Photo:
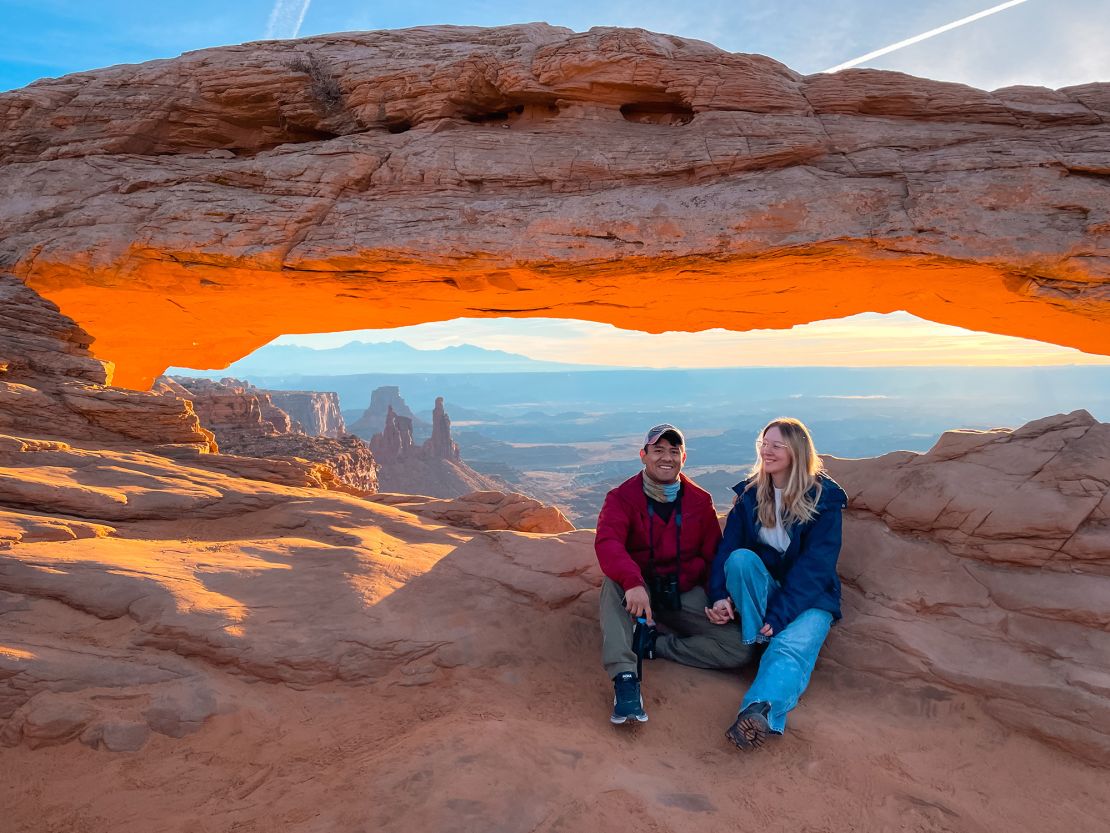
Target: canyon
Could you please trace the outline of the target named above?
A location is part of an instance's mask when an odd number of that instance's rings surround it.
[[[179,378],[161,378],[160,385],[169,392],[189,400],[204,425],[212,431],[222,451],[253,457],[290,457],[319,462],[331,468],[340,481],[358,492],[373,492],[378,490],[378,465],[369,446],[359,438],[342,430],[342,418],[338,410],[338,398],[334,393],[265,391],[233,379],[219,381]],[[276,403],[275,399],[287,405],[291,398],[314,431],[307,432],[304,425]]]

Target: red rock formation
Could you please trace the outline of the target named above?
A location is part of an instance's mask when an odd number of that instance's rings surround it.
[[[395,326],[448,318],[513,315],[582,318],[647,330],[778,327],[861,312],[903,310],[944,323],[1110,352],[1106,286],[1110,273],[1105,188],[1110,86],[1096,83],[1056,91],[1013,87],[993,92],[870,69],[804,77],[767,58],[723,52],[706,43],[633,30],[598,28],[584,34],[535,23],[490,30],[452,27],[336,35],[197,51],[178,58],[46,80],[0,97],[0,193],[19,210],[0,215],[0,262],[52,299],[96,338],[97,355],[115,360],[122,384],[145,386],[169,363],[219,368],[283,333]],[[666,291],[643,293],[645,280]]]
[[[406,418],[412,421],[415,437],[415,430],[418,426],[418,420],[400,394],[398,386],[381,386],[372,391],[370,404],[361,416],[351,427],[351,432],[368,440],[375,434],[382,432],[386,425],[388,412],[392,409],[398,416]]]
[[[386,420],[382,430],[370,438],[370,448],[381,465],[400,463],[407,458],[413,457],[415,447],[412,429],[412,418],[398,416],[390,404],[387,408]]]
[[[429,457],[446,460],[461,460],[458,445],[452,439],[450,427],[450,417],[445,413],[443,397],[436,397],[433,413],[432,432],[430,439],[425,442],[424,446],[425,454]]]
[[[55,438],[78,438],[104,444],[157,445],[183,444],[209,450],[215,449],[211,433],[202,428],[189,402],[177,397],[167,397],[110,387],[113,366],[93,357],[88,348],[93,339],[52,304],[11,276],[0,274],[0,432]]]
[[[290,418],[301,426],[304,432],[311,436],[338,438],[348,433],[341,412],[338,394],[333,392],[268,390],[268,393],[275,406],[288,414]]]
[[[1110,686],[1106,685],[1110,651],[1110,424],[1098,423],[1085,410],[1035,421],[1017,430],[947,432],[927,454],[898,452],[867,460],[828,460],[830,470],[851,496],[840,568],[846,587],[846,615],[829,644],[828,657],[839,663],[901,681],[917,679],[978,695],[994,717],[1019,730],[1050,741],[1091,760],[1110,760]]]
[[[560,533],[574,530],[574,525],[555,507],[546,505],[525,495],[495,491],[470,492],[453,499],[437,499],[414,495],[380,493],[371,498],[376,502],[400,508],[418,515],[459,527],[483,530],[509,530],[534,533]]]
[[[230,451],[239,435],[303,433],[299,426],[295,427],[289,415],[274,405],[268,393],[235,379],[227,378],[218,382],[208,379],[180,377],[165,377],[159,381],[175,394],[189,398],[202,423],[216,434]]]
[[[758,790],[737,790],[737,760],[720,737],[742,692],[737,677],[663,666],[649,669],[650,727],[632,746],[605,722],[611,690],[596,665],[596,571],[589,532],[546,537],[445,527],[356,497],[245,479],[241,472],[306,479],[323,465],[215,454],[182,399],[108,389],[108,369],[87,355],[91,332],[99,355],[121,360],[126,383],[141,384],[170,360],[221,364],[280,332],[407,323],[462,314],[590,316],[647,329],[770,326],[870,309],[904,308],[933,319],[1106,350],[1106,86],[988,93],[866,70],[804,79],[769,61],[644,32],[527,27],[500,30],[426,29],[252,45],[50,81],[0,97],[1,191],[0,261],[88,324],[85,333],[14,284],[5,283],[0,415],[21,434],[0,437],[0,737],[6,823],[16,829],[141,830],[208,826],[343,829],[558,829],[683,830],[696,812],[733,827],[768,818],[785,829],[1086,830],[1110,814],[1103,766],[1107,759],[1107,428],[1077,413],[1010,432],[947,435],[930,454],[830,463],[851,494],[843,562],[847,610],[787,735],[759,761]],[[90,759],[86,750],[37,748],[73,741],[134,754]],[[644,297],[645,279],[671,291]]]
[[[179,378],[172,381],[193,403],[202,423],[211,429],[222,451],[248,457],[277,458],[295,458],[323,464],[332,469],[340,482],[360,491],[372,492],[378,489],[377,466],[369,446],[357,437],[347,434],[334,438],[305,435],[300,424],[273,403],[271,393],[234,379],[225,379],[219,382],[206,379]]]
[[[444,498],[454,498],[473,492],[493,492],[500,493],[505,484],[474,471],[460,457],[458,447],[450,435],[450,420],[444,409],[442,397],[437,397],[434,411],[432,437],[416,447],[413,437],[413,419],[398,415],[388,404],[385,425],[381,432],[371,438],[370,447],[379,465],[379,487],[381,491]]]

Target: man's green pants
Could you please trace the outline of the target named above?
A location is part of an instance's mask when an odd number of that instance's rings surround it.
[[[710,669],[728,669],[742,667],[751,659],[754,647],[743,643],[738,621],[734,620],[724,625],[713,625],[706,617],[707,596],[703,588],[696,587],[681,595],[682,610],[678,611],[652,611],[656,622],[671,633],[659,636],[656,642],[656,656],[694,667]],[[600,619],[602,634],[602,663],[610,679],[620,673],[637,671],[637,658],[632,646],[634,620],[623,606],[624,592],[620,585],[606,577],[603,581],[600,596]]]

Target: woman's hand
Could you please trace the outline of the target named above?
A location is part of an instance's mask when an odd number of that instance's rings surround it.
[[[772,637],[774,634],[773,628],[768,624],[764,623],[762,627],[759,632],[762,635],[768,637]]]
[[[708,620],[712,623],[718,625],[726,624],[735,618],[735,612],[731,601],[728,597],[718,601],[711,607],[704,608]]]

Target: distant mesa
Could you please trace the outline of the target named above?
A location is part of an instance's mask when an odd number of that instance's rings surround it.
[[[505,491],[508,484],[477,472],[462,460],[458,446],[451,436],[450,419],[444,408],[442,396],[435,400],[431,436],[417,447],[413,435],[413,417],[399,415],[388,403],[384,428],[370,439],[370,447],[379,465],[379,487],[381,491],[445,498],[453,498],[473,492]]]
[[[519,354],[464,344],[435,349],[418,348],[399,340],[384,342],[353,341],[338,347],[320,349],[288,344],[269,344],[232,363],[223,370],[198,372],[181,368],[168,371],[174,375],[203,376],[209,378],[229,376],[287,383],[304,376],[326,376],[351,375],[386,371],[390,373],[473,373],[542,372],[595,369],[600,366],[563,363],[538,360]]]
[[[221,452],[251,457],[272,458],[294,457],[328,466],[342,483],[359,492],[375,492],[378,487],[377,465],[368,444],[358,437],[344,432],[338,397],[334,393],[265,391],[235,379],[214,380],[164,377],[160,381],[161,389],[191,402],[203,425],[211,429]],[[275,403],[275,399],[293,406],[306,421],[310,430]]]
[[[402,396],[398,386],[379,386],[372,391],[370,404],[359,418],[351,426],[351,432],[368,440],[385,428],[389,411],[392,410],[397,416],[409,419],[412,423],[413,438],[425,438],[430,435],[431,428],[428,424],[418,420]]]
[[[308,435],[336,439],[348,433],[342,416],[338,394],[333,392],[269,390],[268,392],[274,404],[290,415],[292,419],[300,424]]]

